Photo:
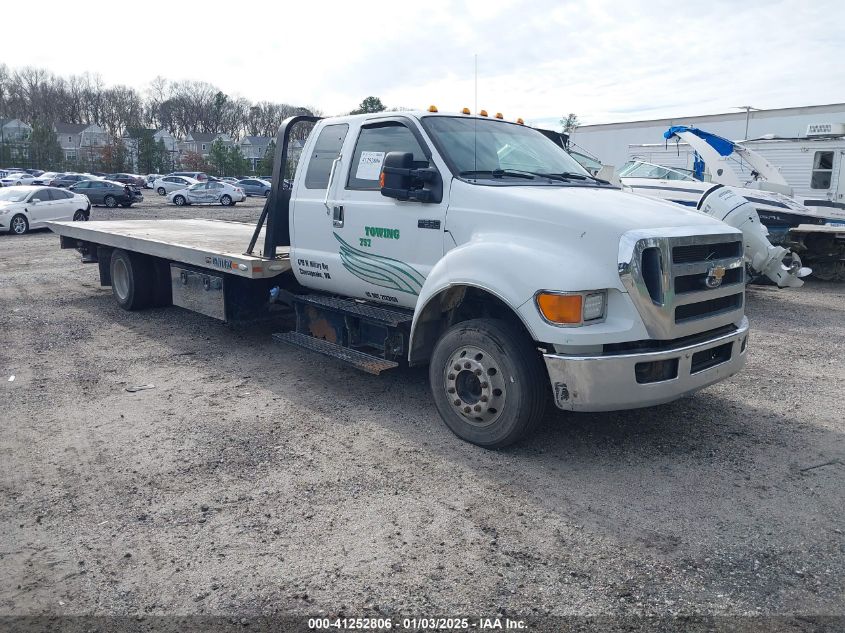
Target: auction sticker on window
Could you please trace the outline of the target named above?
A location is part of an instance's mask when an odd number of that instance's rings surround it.
[[[379,178],[385,154],[384,152],[362,151],[356,173],[356,179],[365,180],[378,180]]]

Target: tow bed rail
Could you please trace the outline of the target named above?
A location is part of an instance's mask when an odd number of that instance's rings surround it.
[[[61,237],[62,248],[77,248],[85,243],[123,249],[172,261],[252,279],[271,278],[291,269],[288,247],[278,247],[275,259],[271,260],[254,255],[244,254],[243,249],[249,242],[254,230],[254,225],[240,222],[202,219],[174,219],[170,220],[144,220],[69,222],[48,222],[47,226]]]

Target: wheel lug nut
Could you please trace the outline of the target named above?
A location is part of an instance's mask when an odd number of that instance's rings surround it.
[[[471,407],[467,406],[464,408],[464,412],[469,413],[471,412]]]
[[[453,402],[455,406],[460,406],[461,404],[461,400],[459,399],[457,399]]]
[[[482,382],[481,385],[481,387],[485,389],[489,386],[487,382]]]
[[[450,380],[454,380],[455,378],[455,374],[450,373],[448,376],[449,381]]]
[[[448,393],[453,394],[456,392],[455,388],[449,388],[447,391]]]
[[[479,405],[475,405],[474,410],[477,412],[481,411],[481,406]]]
[[[482,374],[482,370],[480,369],[476,369],[475,371],[475,375],[480,376]]]
[[[457,362],[454,366],[454,369],[459,371],[461,369],[461,365],[458,363]]]
[[[488,400],[488,396],[484,395],[483,394],[480,398],[481,401],[483,402],[487,402]]]
[[[464,368],[466,369],[470,369],[471,367],[471,363],[467,362],[464,363]]]

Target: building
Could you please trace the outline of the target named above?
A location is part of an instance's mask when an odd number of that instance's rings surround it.
[[[146,135],[151,135],[153,143],[163,142],[166,151],[168,155],[168,159],[167,163],[171,166],[178,164],[178,158],[180,146],[179,140],[165,130],[157,130],[153,128],[131,128],[125,133],[123,140],[128,152],[131,168],[136,171],[142,169],[139,165],[139,149],[140,139]]]
[[[265,157],[268,148],[273,141],[272,137],[258,136],[245,136],[240,142],[240,149],[242,154],[250,163],[250,168],[252,172],[256,172],[260,161]]]
[[[32,132],[32,127],[26,123],[18,119],[13,118],[11,119],[0,119],[0,164],[5,164],[26,159],[29,154],[29,144],[28,142]]]
[[[216,140],[220,139],[227,147],[231,147],[234,143],[231,137],[223,133],[211,133],[193,132],[188,134],[184,140],[180,144],[180,151],[182,154],[189,153],[195,153],[199,154],[204,158],[208,158],[213,144]]]
[[[112,136],[97,124],[90,124],[55,123],[53,127],[56,134],[57,140],[62,149],[66,161],[74,162],[78,161],[85,162],[93,162],[99,159],[102,149],[112,142]]]
[[[575,150],[585,150],[605,164],[620,167],[628,160],[629,145],[663,143],[663,132],[673,125],[686,125],[698,127],[732,140],[754,139],[770,134],[782,137],[796,137],[805,135],[809,124],[845,123],[845,103],[836,104],[762,110],[753,110],[747,113],[742,110],[723,114],[679,117],[640,121],[580,126],[571,134],[571,141]]]

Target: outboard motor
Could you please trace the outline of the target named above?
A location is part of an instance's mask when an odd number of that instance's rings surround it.
[[[803,285],[802,278],[810,274],[812,270],[803,266],[798,255],[780,246],[775,246],[769,241],[767,228],[761,224],[755,205],[743,195],[744,189],[720,185],[716,185],[703,194],[697,205],[699,211],[716,218],[742,231],[744,236],[745,260],[752,271],[756,274],[765,276],[780,287],[799,287]]]

